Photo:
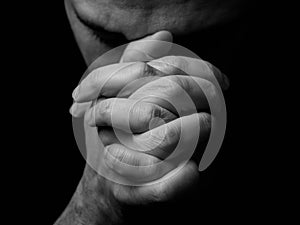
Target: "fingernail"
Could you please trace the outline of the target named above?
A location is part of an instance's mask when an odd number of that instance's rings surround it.
[[[78,96],[79,92],[79,87],[81,86],[77,86],[74,90],[72,94],[73,99],[76,100]]]
[[[76,110],[76,106],[77,105],[73,104],[70,109],[69,111],[72,116],[74,116],[75,108]]]
[[[172,42],[173,38],[171,33],[169,31],[163,30],[164,31],[160,31],[153,34],[152,37],[153,39],[158,40]]]

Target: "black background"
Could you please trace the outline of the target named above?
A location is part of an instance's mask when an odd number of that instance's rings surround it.
[[[40,3],[24,10],[26,15],[18,23],[17,28],[12,28],[18,34],[13,40],[13,50],[9,55],[9,69],[13,83],[18,83],[9,90],[18,89],[9,95],[12,105],[16,106],[12,123],[13,128],[11,132],[13,138],[10,142],[10,148],[14,155],[12,165],[14,173],[10,178],[18,183],[8,182],[14,188],[12,212],[22,212],[22,220],[31,224],[52,224],[63,211],[76,188],[82,174],[85,163],[76,145],[72,129],[72,119],[69,113],[69,109],[72,103],[71,93],[78,83],[86,67],[75,41],[66,16],[63,2]],[[195,35],[193,40],[183,37],[175,37],[174,42],[182,45],[197,53],[200,57],[211,62],[230,77],[231,87],[225,94],[228,116],[227,130],[223,147],[213,164],[201,174],[202,184],[200,191],[199,202],[195,212],[199,210],[198,223],[202,218],[213,220],[221,219],[225,222],[238,222],[255,219],[260,215],[266,215],[265,206],[270,204],[270,190],[263,184],[271,176],[269,170],[262,170],[260,166],[263,153],[269,144],[264,141],[265,135],[269,128],[267,122],[261,123],[260,118],[270,116],[264,109],[269,107],[269,94],[264,90],[268,82],[267,53],[270,39],[266,35],[268,28],[264,10],[259,6],[255,6],[236,21]],[[234,48],[221,44],[225,42],[236,43]],[[240,35],[233,35],[238,31]],[[166,210],[166,214],[173,213]]]

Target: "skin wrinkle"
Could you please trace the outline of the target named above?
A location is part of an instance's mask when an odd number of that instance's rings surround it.
[[[108,224],[106,225],[115,224],[119,224],[121,216],[120,212],[118,210],[117,202],[113,199],[112,195],[105,186],[107,184],[104,178],[99,177],[97,173],[87,164],[83,176],[77,188],[75,193],[66,209],[60,217],[56,222],[55,225],[89,225]]]

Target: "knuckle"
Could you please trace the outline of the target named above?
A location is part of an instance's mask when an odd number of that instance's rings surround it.
[[[134,120],[138,123],[142,124],[143,126],[147,126],[151,120],[151,119],[160,115],[160,112],[158,108],[154,104],[150,104],[141,102],[137,104],[130,110],[132,120]]]
[[[226,75],[222,73],[219,69],[210,63],[206,61],[204,61],[207,66],[208,69],[210,74],[211,74],[211,76],[217,80],[215,82],[218,82],[221,87],[226,90],[227,88],[228,90],[229,84],[229,80]],[[214,79],[210,79],[212,80],[214,81]]]
[[[174,66],[175,66],[181,70],[185,72],[187,71],[188,67],[188,61],[181,57],[176,57],[172,60],[174,60]]]
[[[178,142],[180,135],[180,129],[179,129],[176,127],[169,127],[167,124],[163,127],[165,128],[158,129],[154,132],[151,135],[151,142],[154,143],[157,148],[161,149],[167,147],[174,146],[172,145]]]
[[[166,130],[162,128],[163,129],[157,129],[155,133],[154,131],[151,135],[151,141],[157,145],[161,143],[163,142],[161,141],[165,141],[166,135]]]
[[[211,119],[211,115],[207,113],[200,113],[199,116],[199,118],[201,122],[203,127],[208,128],[212,127],[211,126],[211,121],[212,123]]]
[[[151,104],[150,106],[150,110],[149,112],[151,119],[154,118],[159,117],[159,119],[162,115],[162,108],[154,104]]]
[[[220,70],[214,66],[209,62],[207,61],[203,61],[207,67],[207,69],[210,74],[216,78],[220,78],[218,77],[222,74]]]
[[[97,87],[99,82],[99,68],[92,70],[90,74],[89,75],[90,79],[90,83],[92,87]]]
[[[113,196],[117,199],[121,199],[125,196],[122,194],[122,189],[119,187],[122,187],[118,185],[114,185],[112,188],[112,192]]]
[[[199,121],[200,131],[199,138],[200,136],[199,143],[203,143],[207,141],[209,137],[211,130],[211,115],[206,113],[200,113],[199,116]]]
[[[204,64],[208,67],[206,67],[209,73],[212,73],[210,74],[215,75],[214,71],[215,72],[214,66],[210,63],[211,62],[205,61],[203,59]]]
[[[150,67],[147,63],[143,62],[137,62],[134,64],[137,68],[138,74],[140,74],[141,77],[151,76],[153,75],[153,71],[152,67]]]
[[[112,101],[109,99],[101,101],[97,108],[97,112],[96,112],[99,117],[105,118],[109,116],[111,116],[112,110]]]
[[[167,127],[167,132],[163,140],[165,144],[166,145],[170,145],[174,143],[175,141],[179,139],[180,133],[180,129],[178,129],[178,128],[174,126],[175,127]]]
[[[112,193],[115,198],[119,201],[124,202],[129,202],[133,200],[132,197],[133,199],[132,193],[132,189],[126,188],[122,185],[116,184],[115,183],[112,187]]]
[[[174,75],[168,77],[170,81],[176,83],[176,84],[180,84],[180,80],[178,76]]]
[[[166,93],[169,97],[169,95],[173,95],[177,93],[179,89],[178,83],[178,77],[176,76],[168,76],[170,77],[165,77],[158,80],[157,81],[156,83],[163,93]]]
[[[162,108],[160,108],[159,113],[159,118],[161,118],[166,122],[172,121],[172,120],[176,118],[176,117],[173,113],[166,109]]]
[[[167,199],[166,195],[167,197],[167,191],[164,185],[160,184],[158,185],[153,189],[151,193],[151,199],[152,197],[153,201],[157,202],[161,202]]]
[[[177,84],[177,89],[179,89],[187,91],[191,89],[190,81],[193,81],[191,77],[187,76],[170,76],[171,80],[175,83]]]
[[[184,76],[185,77],[181,76],[174,75],[169,77],[169,82],[170,82],[168,91],[171,95],[176,96],[178,96],[184,94],[189,93],[189,92],[192,88],[190,83],[190,79],[192,79],[192,78]]]
[[[216,87],[213,83],[207,80],[203,80],[203,82],[201,82],[201,87],[203,92],[205,93],[206,97],[215,98],[218,94]]]
[[[104,145],[107,145],[107,143],[111,143],[112,142],[112,138],[113,134],[111,133],[114,132],[106,129],[101,129],[98,131],[98,135],[100,139]]]

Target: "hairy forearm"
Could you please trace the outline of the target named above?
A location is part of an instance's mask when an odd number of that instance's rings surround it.
[[[109,193],[105,187],[106,181],[102,178],[91,168],[87,165],[84,172],[83,176],[69,204],[63,213],[56,222],[55,225],[100,225],[104,224],[107,225],[111,225],[120,224],[121,220],[118,204],[114,200]]]

